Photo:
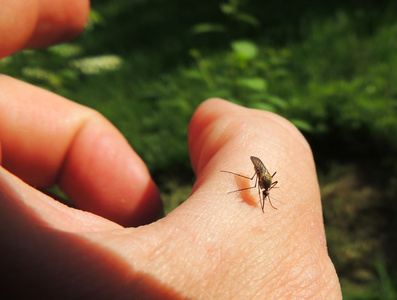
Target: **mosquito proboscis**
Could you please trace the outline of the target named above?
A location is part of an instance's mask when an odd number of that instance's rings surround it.
[[[272,204],[269,194],[270,190],[275,187],[278,181],[273,182],[273,178],[277,172],[275,172],[271,175],[263,163],[259,158],[253,156],[249,156],[254,166],[255,174],[251,177],[246,176],[228,171],[221,170],[221,172],[229,173],[238,176],[248,179],[253,180],[255,177],[255,184],[253,187],[249,187],[228,192],[228,194],[236,192],[256,188],[257,186],[262,212],[264,212],[264,209],[266,198],[268,198],[270,204],[274,209],[278,209]],[[262,191],[262,197],[260,196]]]

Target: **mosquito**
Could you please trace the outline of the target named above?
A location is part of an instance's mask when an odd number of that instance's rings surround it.
[[[263,163],[259,158],[253,156],[249,156],[254,166],[255,173],[252,177],[248,177],[243,175],[228,171],[220,171],[223,172],[233,174],[245,178],[252,180],[256,177],[255,182],[255,186],[251,187],[240,189],[234,191],[228,192],[228,194],[236,192],[250,189],[258,187],[259,200],[261,205],[262,211],[264,213],[265,200],[268,198],[270,205],[275,209],[277,209],[272,203],[270,199],[269,193],[272,188],[274,188],[278,181],[273,181],[273,177],[275,176],[276,172],[271,176],[269,172]],[[262,191],[262,197],[260,196]]]

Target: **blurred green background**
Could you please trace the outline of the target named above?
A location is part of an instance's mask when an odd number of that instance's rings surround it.
[[[26,50],[0,61],[0,71],[55,92],[99,111],[115,124],[147,164],[161,191],[167,213],[189,196],[195,178],[190,167],[187,144],[187,126],[194,111],[201,102],[210,97],[221,97],[245,106],[272,111],[289,119],[300,129],[312,146],[320,182],[329,252],[339,274],[345,299],[397,299],[396,211],[397,179],[397,1],[341,1],[323,2],[311,0],[300,1],[254,0],[192,1],[172,0],[97,0],[92,3],[92,10],[86,31],[74,41],[43,50]]]

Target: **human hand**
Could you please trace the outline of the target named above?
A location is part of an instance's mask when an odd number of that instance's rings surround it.
[[[290,298],[337,299],[341,297],[337,276],[327,253],[323,228],[320,198],[313,160],[309,147],[297,130],[284,119],[267,112],[245,109],[220,100],[207,101],[199,107],[192,120],[189,131],[189,144],[193,167],[198,177],[190,198],[166,217],[149,225],[136,228],[125,228],[109,220],[127,224],[129,219],[136,224],[148,222],[156,216],[160,207],[157,191],[144,165],[117,131],[97,113],[47,92],[3,76],[0,83],[2,165],[13,173],[1,169],[0,183],[1,279],[2,291],[14,295],[44,298],[81,298],[88,295],[95,298],[184,298]],[[260,156],[270,171],[276,171],[280,188],[272,191],[272,195],[284,203],[276,211],[267,204],[264,214],[257,202],[258,193],[251,191],[227,195],[240,182],[231,175],[219,172],[222,168],[249,174],[253,170],[249,155]],[[72,197],[77,205],[94,214],[67,207],[36,190],[31,186],[48,186],[56,181]]]
[[[218,100],[206,101],[195,113],[189,129],[189,143],[193,167],[198,177],[190,198],[166,217],[152,224],[135,228],[126,228],[122,226],[146,224],[156,219],[161,208],[158,192],[144,164],[114,127],[96,112],[55,95],[4,76],[0,76],[0,264],[0,294],[5,296],[47,299],[60,298],[172,298],[311,298],[337,299],[341,297],[337,276],[326,250],[317,180],[310,150],[300,133],[284,119],[269,113],[246,109]],[[50,5],[62,5],[65,1],[0,1],[1,13],[8,11],[24,21],[15,26],[0,15],[0,31],[4,42],[0,48],[0,58],[26,46],[41,47],[72,36],[81,29],[88,11],[87,1],[67,1],[69,6],[61,9],[49,20]],[[219,173],[221,169],[247,174],[253,171],[249,155],[259,156],[272,172],[277,171],[278,188],[270,193],[283,203],[275,211],[267,204],[264,215],[257,203],[256,191],[226,194],[244,182],[229,174]],[[57,182],[82,211],[64,206],[34,188],[50,186]]]

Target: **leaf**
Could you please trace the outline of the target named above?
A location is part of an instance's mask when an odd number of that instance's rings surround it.
[[[214,32],[223,32],[225,31],[225,27],[223,25],[212,23],[199,23],[201,24],[196,24],[196,25],[192,27],[191,31],[195,34],[209,33]]]
[[[232,42],[231,46],[236,55],[241,59],[246,60],[251,60],[255,58],[257,56],[258,52],[258,47],[253,43],[249,41],[241,40],[240,41],[236,41]]]
[[[185,70],[183,73],[186,78],[195,79],[202,79],[202,75],[198,70],[194,69],[188,69],[190,70]]]
[[[245,22],[255,27],[259,27],[260,25],[260,23],[258,19],[257,19],[253,16],[249,14],[242,13],[238,13],[236,16],[237,19],[241,21]]]
[[[220,7],[221,10],[224,14],[229,15],[235,13],[236,10],[235,7],[229,4],[223,3],[225,4],[221,4]]]
[[[268,95],[267,94],[266,99],[269,103],[271,103],[276,106],[281,108],[284,109],[288,106],[287,105],[286,101],[276,96]]]
[[[249,78],[244,78],[238,79],[237,83],[241,86],[252,90],[259,91],[265,91],[267,88],[267,83],[263,78],[257,77],[253,77]]]

